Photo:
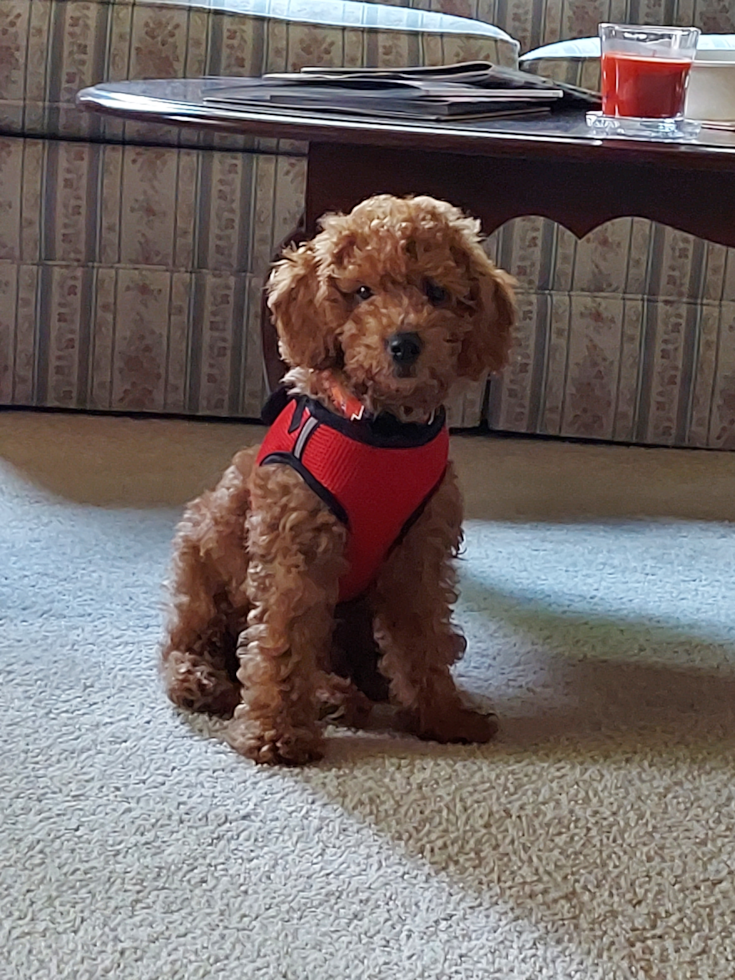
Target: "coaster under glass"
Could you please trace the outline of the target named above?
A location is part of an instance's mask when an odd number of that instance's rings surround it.
[[[603,135],[625,136],[642,139],[651,139],[676,141],[695,139],[701,130],[701,123],[681,118],[644,118],[608,116],[599,111],[587,112],[586,119],[589,128]]]

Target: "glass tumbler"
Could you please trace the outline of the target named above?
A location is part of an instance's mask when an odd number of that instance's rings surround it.
[[[700,32],[697,28],[629,26],[604,23],[599,25],[601,53],[601,80],[602,112],[588,114],[588,123],[594,128],[610,133],[629,136],[674,138],[695,135],[699,128],[684,119],[684,104],[689,75]]]

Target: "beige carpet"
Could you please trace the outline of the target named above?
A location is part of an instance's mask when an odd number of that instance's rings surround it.
[[[471,650],[458,675],[471,694],[494,701],[504,723],[501,739],[486,748],[442,748],[376,734],[334,733],[325,762],[305,771],[261,771],[235,755],[205,726],[176,715],[159,692],[155,667],[162,576],[179,505],[217,473],[233,449],[259,433],[241,426],[6,413],[0,417],[0,972],[1,980],[219,978],[257,980],[731,980],[735,974],[735,526],[735,456],[468,437],[453,440],[468,496],[468,540],[460,615]]]

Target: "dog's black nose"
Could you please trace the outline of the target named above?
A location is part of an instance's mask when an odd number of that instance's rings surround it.
[[[400,332],[393,335],[388,341],[388,349],[395,363],[402,366],[410,366],[414,364],[418,358],[422,350],[422,343],[418,335],[413,332]]]

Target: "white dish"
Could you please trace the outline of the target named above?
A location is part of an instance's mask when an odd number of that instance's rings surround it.
[[[685,106],[685,115],[687,119],[717,123],[735,123],[735,50],[699,50],[691,68]]]

